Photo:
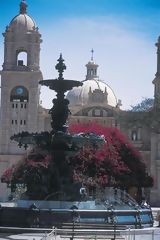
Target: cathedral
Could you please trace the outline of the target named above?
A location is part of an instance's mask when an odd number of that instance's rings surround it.
[[[22,131],[35,132],[40,132],[46,130],[50,130],[50,117],[48,114],[48,110],[43,108],[40,104],[40,88],[39,81],[44,79],[40,67],[40,46],[42,41],[42,37],[34,20],[27,13],[27,5],[25,1],[21,1],[19,13],[14,17],[6,28],[3,34],[4,40],[4,61],[0,72],[1,78],[1,92],[0,137],[0,175],[9,167],[21,160],[27,153],[24,149],[18,148],[15,142],[10,140],[11,136]],[[95,63],[92,49],[92,55],[90,60],[86,65],[86,76],[81,87],[77,87],[68,92],[66,96],[70,102],[70,109],[72,114],[69,119],[69,123],[89,123],[94,121],[107,127],[115,127],[120,129],[123,133],[127,135],[130,140],[141,153],[150,174],[154,179],[154,187],[151,189],[147,189],[151,206],[160,206],[160,132],[159,128],[160,124],[160,37],[156,43],[157,51],[157,72],[153,81],[154,89],[154,105],[152,109],[142,112],[125,111],[121,110],[121,101],[117,99],[111,87],[100,79],[98,75],[98,64]],[[0,183],[0,201],[7,201],[10,191],[5,183]],[[23,53],[26,57],[26,62],[21,58]]]

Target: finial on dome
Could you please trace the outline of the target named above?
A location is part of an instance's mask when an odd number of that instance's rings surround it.
[[[91,61],[93,61],[93,57],[94,51],[92,47],[91,54]]]
[[[27,4],[25,0],[22,0],[20,4],[20,14],[26,14],[27,12]]]

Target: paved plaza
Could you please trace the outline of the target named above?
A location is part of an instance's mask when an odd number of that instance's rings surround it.
[[[143,230],[139,230],[135,232],[133,231],[126,232],[118,233],[118,234],[114,239],[114,236],[109,234],[98,236],[89,236],[85,237],[83,236],[75,237],[76,240],[90,240],[100,239],[111,240],[115,239],[120,240],[160,240],[160,229],[158,228],[153,228],[155,229],[150,228],[150,229]],[[27,233],[15,234],[7,233],[9,234],[0,233],[0,240],[62,240],[70,240],[70,238],[65,236],[61,237],[57,235],[58,236],[49,236],[47,237],[45,233]]]
[[[31,233],[15,234],[8,234],[0,233],[0,240],[39,240],[43,239],[44,235],[45,236],[44,234],[34,233],[35,234]]]

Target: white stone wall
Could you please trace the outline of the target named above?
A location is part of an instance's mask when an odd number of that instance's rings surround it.
[[[1,131],[0,135],[1,139],[1,144],[0,153],[2,154],[21,153],[25,151],[18,149],[16,145],[10,141],[10,137],[15,133],[24,131],[33,132],[38,132],[38,123],[39,115],[38,117],[39,103],[39,82],[42,78],[42,75],[40,71],[34,72],[28,72],[6,71],[2,71],[1,76],[1,84],[2,88],[1,91]],[[21,108],[21,102],[17,102],[17,108],[12,108],[12,103],[10,100],[10,96],[12,89],[17,86],[24,86],[28,90],[29,94],[29,100],[26,108]],[[12,120],[17,118],[17,124],[15,125],[12,124]],[[25,125],[21,126],[21,120],[25,121]]]
[[[151,140],[151,167],[150,169],[151,173],[151,177],[152,175],[154,180],[154,185],[152,189],[151,190],[150,200],[151,200],[153,206],[159,206],[160,204],[160,163],[159,150],[160,134],[154,133],[152,133]]]

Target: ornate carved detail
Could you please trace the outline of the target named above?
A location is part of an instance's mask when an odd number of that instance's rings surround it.
[[[63,80],[64,78],[63,77],[63,73],[65,69],[66,71],[66,65],[64,63],[64,59],[62,58],[62,54],[60,54],[60,56],[58,60],[57,59],[58,63],[55,67],[56,70],[58,70],[59,74],[58,80]]]
[[[89,100],[88,98],[89,103],[105,103],[103,102],[107,103],[109,101],[107,100],[108,94],[106,88],[104,93],[103,91],[99,89],[95,89],[93,92],[91,89],[91,87],[88,94],[89,96]]]

